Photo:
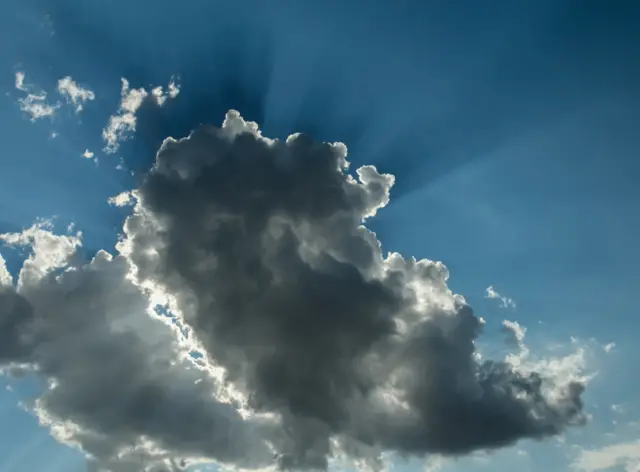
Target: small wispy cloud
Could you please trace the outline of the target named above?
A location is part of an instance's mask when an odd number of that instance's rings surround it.
[[[502,295],[497,291],[495,290],[493,286],[486,287],[486,293],[485,298],[490,299],[495,299],[500,302],[499,306],[502,308],[511,308],[515,309],[516,305],[515,301],[511,298]]]
[[[42,90],[36,90],[35,86],[25,83],[25,72],[16,72],[15,77],[15,87],[20,91],[25,93],[26,95],[18,100],[21,110],[31,118],[29,119],[33,122],[46,117],[52,117],[60,106],[59,102],[52,105],[47,102],[47,93]]]
[[[102,130],[102,137],[106,144],[103,150],[108,154],[112,154],[118,151],[121,142],[130,138],[132,133],[136,132],[137,119],[136,114],[144,102],[149,96],[149,92],[143,88],[131,89],[127,79],[122,78],[121,99],[119,107],[116,113],[110,117],[106,127]],[[180,88],[172,78],[169,84],[166,91],[160,86],[151,89],[151,95],[156,103],[161,106],[169,99],[175,98],[180,93]]]
[[[130,89],[128,80],[122,78],[121,99],[118,112],[110,117],[107,125],[102,132],[102,136],[106,144],[103,150],[109,154],[115,153],[119,148],[120,142],[129,138],[129,134],[135,132],[137,121],[136,114],[142,104],[148,93],[144,88],[134,89]]]
[[[152,95],[156,101],[156,102],[160,107],[165,103],[167,99],[172,99],[177,97],[180,92],[180,86],[176,83],[174,79],[172,78],[169,83],[166,92],[161,85],[152,89]]]
[[[613,412],[619,414],[623,413],[624,409],[622,405],[618,404],[612,404],[610,407],[612,411]]]
[[[520,349],[525,349],[524,341],[526,334],[527,329],[515,321],[507,320],[503,320],[503,327],[506,332],[510,333],[512,337],[511,341]]]
[[[57,89],[58,93],[64,97],[68,103],[72,104],[75,108],[75,113],[80,113],[83,109],[86,102],[91,101],[95,99],[95,95],[93,91],[87,88],[82,87],[75,82],[70,76],[66,76],[58,81]]]
[[[15,77],[15,87],[19,90],[26,92],[28,92],[28,88],[26,87],[24,82],[25,80],[25,74],[22,72],[16,72]]]
[[[85,150],[81,155],[82,158],[94,161],[97,165],[98,159],[97,157],[96,157],[94,152],[89,150],[90,149],[85,149]]]
[[[614,342],[610,342],[610,343],[604,345],[603,347],[604,351],[608,354],[612,352],[615,349],[616,345]]]
[[[573,464],[573,469],[584,472],[592,472],[608,470],[614,467],[618,466],[623,470],[630,472],[634,472],[640,469],[640,441],[614,444],[597,449],[588,450],[582,449]]]

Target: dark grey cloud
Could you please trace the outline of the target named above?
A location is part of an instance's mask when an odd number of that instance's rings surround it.
[[[28,328],[33,318],[33,312],[29,303],[22,297],[16,293],[13,287],[0,286],[0,365],[6,362],[21,363],[29,358],[31,350],[31,342],[28,338]]]
[[[317,142],[302,133],[281,141],[264,138],[256,126],[230,110],[222,127],[202,126],[183,139],[167,138],[158,153],[155,165],[133,195],[135,202],[115,258],[100,251],[94,260],[55,277],[38,272],[17,292],[9,292],[0,319],[4,326],[0,362],[30,362],[51,384],[39,399],[34,410],[54,428],[61,440],[78,443],[105,469],[123,471],[136,468],[138,453],[156,467],[180,468],[169,459],[202,457],[243,467],[263,467],[274,463],[283,468],[324,469],[336,455],[361,460],[373,467],[380,465],[381,453],[458,455],[508,445],[524,438],[546,438],[584,420],[581,398],[585,383],[576,378],[558,378],[548,370],[523,369],[511,361],[481,361],[473,345],[484,325],[462,298],[448,290],[448,269],[439,262],[383,254],[380,242],[363,224],[388,202],[394,178],[368,166],[349,172],[345,145]],[[146,313],[151,289],[168,297],[168,308],[192,345],[185,347],[178,328]],[[184,350],[197,349],[204,357],[196,363]]]
[[[222,128],[202,127],[183,140],[166,140],[158,154],[156,164],[138,191],[140,206],[126,228],[132,260],[140,269],[140,277],[158,283],[184,301],[184,316],[213,361],[225,367],[229,379],[245,392],[253,409],[279,412],[294,440],[280,451],[283,465],[325,467],[331,438],[344,435],[376,447],[418,454],[432,452],[457,454],[506,445],[523,438],[539,438],[561,432],[566,425],[582,421],[581,384],[569,385],[562,395],[562,401],[551,403],[543,393],[543,381],[537,373],[522,373],[506,362],[477,362],[473,343],[481,330],[481,322],[461,298],[453,296],[446,286],[447,270],[439,263],[403,259],[399,254],[384,259],[377,238],[360,224],[387,203],[394,179],[370,167],[360,168],[356,182],[347,171],[346,147],[316,142],[306,135],[294,135],[284,142],[263,139],[256,127],[230,111]],[[159,225],[153,232],[139,230],[142,222]],[[395,391],[393,401],[383,399],[389,391]],[[149,247],[158,248],[149,259]]]
[[[231,403],[216,400],[217,381],[184,357],[175,330],[160,319],[147,315],[149,300],[142,290],[126,278],[131,264],[121,256],[114,258],[101,250],[92,261],[57,275],[53,272],[34,279],[18,293],[11,287],[3,287],[0,296],[0,364],[22,366],[22,372],[33,371],[47,381],[47,387],[32,405],[33,410],[60,441],[81,446],[97,469],[117,471],[140,470],[140,462],[146,462],[155,471],[181,470],[181,458],[203,456],[247,467],[263,465],[271,460],[272,454],[254,432],[256,426],[243,419]]]

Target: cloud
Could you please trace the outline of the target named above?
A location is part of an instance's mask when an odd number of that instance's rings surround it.
[[[28,92],[29,91],[27,87],[24,82],[25,80],[25,74],[22,72],[16,72],[15,77],[15,87],[19,90],[26,92]]]
[[[123,78],[121,92],[121,102],[117,114],[111,116],[106,127],[102,132],[103,139],[106,143],[104,150],[107,153],[116,153],[122,140],[128,139],[130,133],[135,132],[137,119],[136,118],[136,113],[149,93],[144,88],[134,89],[129,89],[129,82]]]
[[[609,445],[602,448],[589,450],[581,450],[573,465],[574,470],[586,472],[593,472],[607,470],[616,466],[622,466],[626,472],[637,472],[640,468],[640,440],[634,442],[622,443]]]
[[[117,207],[122,207],[134,204],[134,199],[133,195],[129,192],[123,192],[108,199],[108,203]]]
[[[161,106],[165,103],[168,98],[172,99],[177,97],[180,91],[180,86],[172,79],[171,79],[165,92],[162,86],[158,86],[152,89],[152,95],[156,101],[157,104]]]
[[[193,456],[204,455],[243,465],[253,465],[259,453],[271,458],[264,445],[254,444],[250,421],[244,422],[232,404],[215,401],[216,381],[191,361],[171,324],[148,314],[149,299],[141,288],[132,283],[129,277],[130,263],[121,256],[113,257],[102,250],[87,264],[69,267],[70,246],[79,242],[75,236],[54,235],[38,225],[23,232],[4,238],[15,244],[34,242],[31,264],[25,264],[20,275],[25,282],[16,288],[6,287],[0,292],[0,362],[29,366],[48,381],[46,390],[31,407],[43,425],[50,427],[55,438],[64,443],[81,446],[100,470],[127,471],[134,465],[139,467],[141,459],[151,465],[170,464],[164,470],[179,470],[180,455]],[[39,278],[24,275],[38,265]]]
[[[13,279],[7,268],[5,260],[0,253],[0,286],[8,286],[13,284]]]
[[[516,350],[506,355],[505,361],[516,371],[525,376],[530,375],[538,376],[547,385],[542,388],[547,390],[546,397],[549,402],[563,401],[567,391],[585,386],[597,374],[593,373],[586,374],[587,354],[590,350],[588,344],[580,343],[578,339],[572,338],[572,344],[576,348],[564,356],[558,356],[551,358],[541,358],[534,355],[525,342],[527,329],[517,322],[506,320],[503,323],[503,329],[507,336],[507,344]],[[581,419],[586,420],[586,416]]]
[[[527,349],[524,343],[526,332],[526,328],[522,326],[517,322],[513,321],[505,320],[503,324],[504,331],[510,335],[509,343],[516,346],[522,353]]]
[[[57,90],[67,101],[75,107],[75,112],[78,113],[82,111],[86,102],[94,100],[95,96],[94,92],[87,88],[80,87],[70,76],[68,76],[58,80]]]
[[[484,325],[462,298],[447,287],[449,272],[442,263],[383,253],[380,241],[364,224],[389,202],[394,177],[367,165],[350,174],[346,146],[340,143],[319,143],[300,133],[281,141],[264,138],[256,125],[230,110],[221,128],[204,125],[182,139],[167,138],[139,189],[113,199],[112,204],[134,204],[114,256],[100,250],[91,262],[81,263],[76,252],[82,235],[44,236],[40,226],[4,238],[14,244],[31,243],[35,249],[17,287],[7,289],[0,322],[4,326],[0,362],[27,364],[50,382],[32,409],[60,441],[78,445],[103,469],[123,471],[138,468],[142,460],[154,470],[179,470],[182,458],[207,459],[245,468],[327,468],[332,459],[343,457],[372,469],[383,467],[386,454],[455,456],[505,446],[524,438],[542,439],[584,422],[581,396],[586,384],[578,357],[539,359],[519,351],[520,360],[478,360],[474,344]],[[506,326],[519,339],[515,323]]]
[[[54,116],[56,110],[60,108],[61,103],[49,104],[47,100],[48,93],[32,85],[25,84],[25,72],[17,72],[15,75],[15,88],[27,95],[18,100],[21,110],[30,116],[32,122],[42,118]],[[86,88],[81,87],[69,76],[58,80],[57,89],[58,93],[64,97],[66,102],[74,106],[76,114],[82,111],[85,103],[95,99],[94,92]]]
[[[97,160],[96,156],[95,158],[95,153],[91,151],[88,149],[87,149],[82,153],[81,157],[85,158],[86,159],[98,161]]]
[[[618,404],[612,404],[610,407],[613,413],[619,414],[623,413],[624,409],[622,405]]]
[[[117,113],[110,117],[106,127],[102,130],[102,137],[106,144],[104,150],[107,154],[112,154],[118,151],[121,142],[130,138],[131,134],[136,131],[137,119],[136,114],[142,106],[144,102],[149,96],[149,92],[145,88],[131,89],[129,83],[126,79],[122,78],[121,99]],[[152,88],[151,95],[158,106],[163,106],[167,99],[177,97],[180,90],[178,85],[171,79],[166,92],[160,87]]]
[[[22,71],[15,74],[15,87],[20,91],[25,93],[26,95],[18,100],[21,110],[29,116],[33,122],[46,117],[52,117],[61,104],[58,103],[52,105],[47,102],[47,93],[41,90],[34,92],[35,86],[25,84],[25,75]]]
[[[510,307],[516,309],[516,304],[514,300],[508,297],[503,296],[494,289],[493,286],[489,286],[486,290],[485,298],[490,299],[496,299],[500,301],[500,308],[508,308]]]
[[[82,235],[81,231],[74,235],[55,236],[51,233],[52,221],[44,220],[35,224],[21,233],[10,233],[0,234],[0,240],[9,246],[20,247],[31,247],[33,251],[24,263],[18,278],[18,288],[37,281],[53,269],[63,266],[71,255],[73,255],[80,244]]]
[[[612,352],[615,349],[616,345],[614,342],[612,342],[603,346],[604,351],[608,354]]]

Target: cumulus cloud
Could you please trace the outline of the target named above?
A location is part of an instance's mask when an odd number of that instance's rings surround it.
[[[49,104],[47,100],[47,93],[34,86],[25,83],[25,76],[24,72],[17,72],[15,75],[15,87],[26,95],[18,100],[21,111],[28,115],[33,122],[46,117],[52,117],[60,105],[59,103]]]
[[[13,244],[33,243],[33,254],[18,278],[23,282],[2,292],[0,363],[28,365],[50,382],[32,409],[60,441],[80,446],[100,470],[139,470],[141,462],[150,470],[180,470],[183,459],[207,459],[245,468],[325,469],[335,458],[344,458],[365,469],[381,469],[388,454],[453,456],[509,445],[523,438],[542,439],[584,422],[581,396],[586,384],[578,357],[536,360],[524,347],[524,331],[513,323],[505,325],[519,344],[518,359],[479,360],[474,345],[484,325],[466,302],[447,287],[449,273],[443,263],[383,253],[380,241],[364,224],[389,202],[394,177],[367,165],[350,173],[346,146],[340,143],[320,143],[298,133],[283,141],[264,138],[256,125],[230,110],[221,127],[202,126],[183,139],[166,138],[153,167],[137,190],[115,197],[113,205],[134,204],[114,256],[101,250],[92,260],[81,264],[72,249],[81,245],[81,235],[43,236],[39,226],[4,238]]]
[[[110,155],[118,151],[121,142],[130,138],[132,133],[136,132],[137,118],[137,113],[150,94],[147,90],[143,88],[131,89],[128,80],[121,78],[121,98],[119,107],[116,113],[110,117],[106,127],[102,131],[102,136],[105,143],[104,151]],[[160,87],[156,87],[151,89],[151,94],[156,104],[162,106],[170,98],[172,99],[178,96],[180,90],[178,85],[171,79],[166,92]]]
[[[79,85],[69,76],[68,76],[58,80],[57,91],[65,98],[67,102],[73,105],[76,113],[80,113],[83,109],[86,102],[94,100],[95,96],[94,92],[87,88],[84,88]]]
[[[495,299],[499,301],[501,308],[516,308],[516,304],[514,300],[508,297],[502,295],[495,290],[493,286],[486,287],[486,293],[485,298],[490,299]]]

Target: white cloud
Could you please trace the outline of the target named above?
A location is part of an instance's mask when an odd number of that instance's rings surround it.
[[[41,90],[37,91],[34,91],[35,87],[25,83],[25,76],[24,72],[17,72],[15,75],[15,88],[26,94],[27,95],[17,100],[22,111],[30,116],[32,122],[47,117],[52,117],[60,106],[59,102],[53,105],[47,102],[47,93]]]
[[[120,142],[129,138],[129,134],[135,132],[137,120],[136,113],[141,106],[148,94],[144,88],[134,89],[129,89],[129,82],[123,78],[121,92],[121,102],[117,114],[110,117],[106,128],[101,133],[106,144],[104,151],[110,154],[117,152],[120,146]]]
[[[89,159],[93,159],[94,157],[94,152],[93,152],[88,149],[86,149],[82,154],[81,156],[84,158]]]
[[[108,199],[108,203],[115,206],[119,207],[123,207],[128,205],[132,205],[134,202],[134,198],[131,192],[123,192],[119,194]]]
[[[57,88],[58,92],[70,103],[74,105],[76,113],[82,112],[85,103],[95,99],[95,93],[89,89],[81,87],[69,76],[59,79]]]
[[[633,441],[635,442],[620,443],[606,446],[601,448],[588,450],[582,449],[573,464],[573,469],[583,472],[593,472],[607,470],[618,465],[624,467],[625,472],[636,472],[640,470],[640,441]]]
[[[31,84],[26,84],[24,72],[19,71],[15,75],[15,85],[16,89],[27,94],[18,100],[21,110],[30,116],[32,121],[47,117],[52,117],[61,105],[59,101],[53,104],[48,103],[47,98],[47,92]],[[67,103],[72,104],[75,108],[76,114],[83,110],[84,105],[87,101],[94,100],[95,96],[94,92],[86,88],[81,87],[69,76],[58,80],[57,89],[58,93],[64,97]]]
[[[509,297],[503,296],[495,290],[493,286],[489,286],[486,290],[485,298],[490,299],[496,299],[500,301],[500,308],[508,308],[510,307],[515,309],[516,305],[515,301]]]
[[[6,262],[1,253],[0,255],[0,286],[7,286],[13,284],[13,279],[6,266]]]
[[[180,92],[180,87],[172,78],[167,87],[167,91],[165,92],[162,86],[158,86],[152,89],[152,94],[157,104],[161,106],[165,103],[167,99],[173,99],[177,97]]]
[[[82,233],[78,232],[74,235],[55,235],[51,232],[52,226],[51,222],[45,220],[37,223],[20,233],[10,233],[0,234],[0,239],[10,246],[31,247],[32,253],[25,262],[19,274],[18,283],[19,288],[28,283],[32,283],[41,279],[53,270],[64,266],[68,261],[70,256],[75,253],[77,247],[81,246]]]
[[[613,342],[612,342],[603,346],[604,351],[608,354],[612,352],[616,346],[617,345]]]
[[[520,350],[520,355],[526,352],[526,355],[528,355],[528,350],[524,342],[525,337],[527,329],[521,325],[517,322],[508,320],[503,320],[503,326],[504,330],[509,333],[513,338],[509,340]]]
[[[28,92],[28,90],[25,85],[24,83],[25,79],[25,74],[22,72],[17,72],[15,75],[15,87],[19,90],[23,91]]]
[[[130,138],[132,134],[136,131],[137,119],[136,114],[150,93],[145,88],[131,89],[128,80],[122,78],[121,99],[119,107],[116,114],[110,117],[107,125],[102,132],[102,137],[106,144],[104,150],[107,154],[112,154],[118,151],[121,142]],[[163,105],[168,98],[174,98],[179,94],[180,88],[173,80],[169,83],[167,93],[160,87],[152,88],[151,95],[159,106]]]

